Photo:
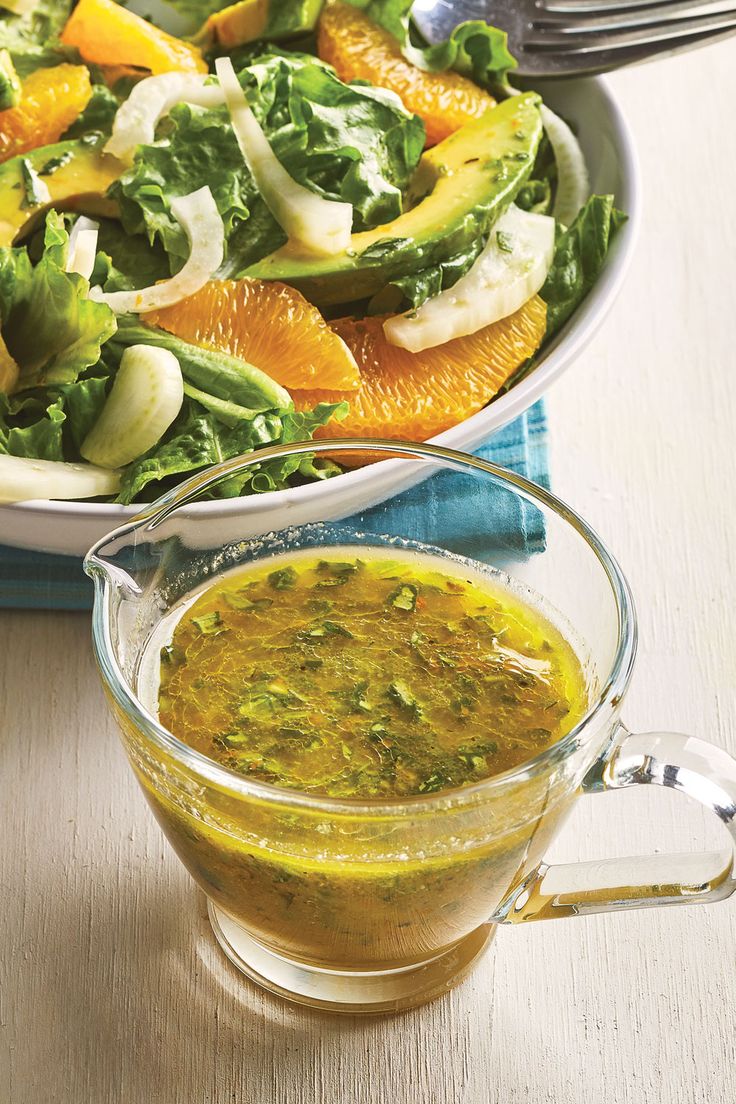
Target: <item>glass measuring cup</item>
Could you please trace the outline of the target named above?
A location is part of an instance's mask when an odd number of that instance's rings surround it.
[[[156,817],[179,857],[207,896],[213,930],[224,951],[243,972],[277,994],[316,1007],[349,1012],[393,1011],[430,1000],[461,979],[484,950],[498,925],[626,908],[724,899],[735,889],[736,760],[704,741],[675,734],[631,734],[619,718],[636,651],[635,615],[628,586],[613,558],[584,522],[549,492],[477,458],[437,447],[360,440],[277,446],[223,464],[191,479],[95,545],[84,563],[95,583],[94,646],[101,674],[131,764]],[[393,800],[332,799],[274,787],[222,767],[177,740],[156,720],[156,677],[159,653],[184,607],[224,571],[302,549],[347,548],[361,554],[373,548],[406,547],[452,555],[503,580],[550,618],[577,649],[590,685],[590,706],[585,716],[563,739],[521,766],[462,789]],[[543,857],[579,794],[653,784],[677,788],[710,808],[732,833],[723,851],[548,866]],[[247,498],[198,502],[202,493],[272,462],[294,469],[308,456],[371,464],[348,476]]]

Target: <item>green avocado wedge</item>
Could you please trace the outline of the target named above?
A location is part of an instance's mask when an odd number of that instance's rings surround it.
[[[455,256],[470,242],[488,234],[489,228],[510,204],[531,172],[542,131],[538,94],[528,93],[507,99],[478,119],[470,122],[424,154],[415,173],[407,197],[408,209],[392,222],[353,236],[349,251],[326,257],[309,254],[290,242],[240,274],[248,277],[282,281],[294,286],[318,306],[329,306],[366,298],[381,290],[387,283]]]
[[[98,147],[81,139],[73,139],[40,148],[12,158],[0,165],[0,247],[13,244],[36,226],[40,217],[51,207],[113,217],[117,214],[117,205],[105,196],[108,186],[124,171],[124,166],[113,157],[101,153]],[[30,171],[44,187],[44,199],[36,201],[30,196],[24,183]]]
[[[240,0],[212,14],[193,40],[208,49],[216,45],[229,49],[260,39],[278,41],[314,30],[323,5],[323,0]]]

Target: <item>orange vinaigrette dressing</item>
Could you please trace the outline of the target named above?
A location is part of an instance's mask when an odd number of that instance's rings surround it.
[[[474,783],[524,763],[559,740],[585,714],[590,693],[577,654],[551,621],[494,577],[438,556],[346,547],[284,555],[228,574],[204,591],[179,619],[170,643],[161,649],[159,712],[162,723],[181,740],[222,765],[256,780],[332,797],[375,798],[433,793]]]

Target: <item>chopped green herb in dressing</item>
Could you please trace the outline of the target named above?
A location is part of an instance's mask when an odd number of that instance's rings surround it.
[[[249,568],[230,575],[207,590],[179,621],[171,644],[161,652],[160,716],[177,737],[232,769],[268,783],[334,796],[424,795],[472,783],[526,761],[561,737],[583,713],[588,699],[583,674],[572,648],[540,613],[488,578],[440,571],[438,558],[345,558],[292,557],[277,568]]]

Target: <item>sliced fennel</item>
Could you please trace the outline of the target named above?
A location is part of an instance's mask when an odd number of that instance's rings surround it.
[[[388,342],[415,352],[436,346],[455,338],[470,334],[515,312],[540,289],[548,273],[554,253],[555,221],[552,217],[525,212],[512,205],[494,224],[487,244],[467,273],[451,287],[426,302],[416,310],[388,319],[383,326]]]
[[[103,150],[130,165],[138,146],[154,143],[157,123],[178,103],[189,103],[208,108],[220,106],[225,102],[222,90],[218,84],[206,85],[207,75],[173,72],[167,72],[146,78],[134,86],[128,98],[116,112],[111,135]]]
[[[168,350],[146,345],[132,345],[125,350],[113,386],[97,421],[83,442],[79,452],[89,461],[104,468],[122,467],[145,453],[157,443],[178,414],[183,402],[183,378],[177,358]]]
[[[540,103],[540,111],[544,127],[553,150],[557,167],[557,182],[553,214],[556,219],[567,227],[571,225],[574,219],[590,195],[590,181],[583,153],[577,139],[568,125],[545,105]]]
[[[120,472],[86,464],[44,460],[0,454],[0,502],[17,502],[32,499],[82,499],[115,494],[120,487]]]
[[[77,273],[89,280],[93,272],[97,249],[99,226],[98,222],[81,215],[73,227],[69,236],[68,255],[65,271]]]
[[[306,250],[317,255],[332,255],[347,250],[350,244],[353,218],[352,204],[325,199],[301,185],[290,176],[272,150],[246,99],[229,58],[221,57],[215,61],[215,68],[230,115],[233,129],[242,153],[267,206],[290,239],[300,244]]]
[[[90,299],[107,304],[115,313],[141,313],[170,306],[193,294],[206,284],[223,262],[224,250],[224,229],[222,220],[209,187],[205,186],[190,194],[173,200],[171,204],[172,213],[185,231],[190,245],[190,255],[181,270],[169,279],[139,290],[104,293],[100,288],[90,290]]]

